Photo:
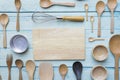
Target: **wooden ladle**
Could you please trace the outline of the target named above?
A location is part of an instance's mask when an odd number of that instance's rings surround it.
[[[102,1],[98,1],[96,5],[96,9],[98,14],[98,37],[102,36],[101,35],[101,20],[100,16],[101,16],[105,8],[105,3]]]
[[[6,29],[7,25],[9,21],[8,15],[6,14],[1,14],[0,17],[0,22],[3,27],[3,47],[6,48],[7,48],[7,42]]]
[[[23,66],[23,61],[19,59],[18,58],[15,62],[16,65],[19,69],[19,80],[23,80],[22,75],[22,71],[21,70]]]
[[[35,64],[32,60],[28,60],[26,63],[26,69],[28,73],[29,76],[29,80],[33,80],[33,78],[35,70]]]
[[[120,35],[116,35],[112,36],[109,42],[109,47],[115,58],[115,75],[114,73],[115,79],[113,80],[119,80],[119,70],[118,66],[119,68],[119,64],[120,50]]]
[[[61,64],[59,68],[59,72],[61,75],[63,80],[65,80],[65,77],[68,71],[68,67],[64,64]]]
[[[108,0],[108,8],[110,9],[112,17],[111,18],[111,33],[114,33],[114,9],[116,8],[117,4],[117,0]]]
[[[15,0],[15,4],[17,11],[17,19],[16,26],[16,30],[19,31],[20,29],[19,16],[19,14],[21,6],[21,1],[19,0]]]
[[[50,7],[54,5],[58,5],[67,6],[75,6],[75,3],[71,3],[67,2],[66,3],[58,2],[52,2],[49,0],[40,0],[40,5],[42,8],[46,8]]]

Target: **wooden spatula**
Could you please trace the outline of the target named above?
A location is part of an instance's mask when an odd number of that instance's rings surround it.
[[[53,80],[53,69],[52,64],[48,63],[41,63],[39,66],[39,70],[40,80]]]

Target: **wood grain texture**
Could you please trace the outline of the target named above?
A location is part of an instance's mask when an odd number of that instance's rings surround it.
[[[80,27],[82,28],[59,28],[45,29],[41,29],[33,30],[33,45],[34,53],[33,51],[34,57],[34,59],[37,60],[73,60],[77,59],[75,60],[83,59],[81,60],[85,59],[85,36],[84,27]]]

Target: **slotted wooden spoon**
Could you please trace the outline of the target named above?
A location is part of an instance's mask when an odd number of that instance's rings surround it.
[[[115,58],[115,75],[114,73],[115,79],[113,80],[119,80],[119,70],[118,66],[119,68],[119,64],[120,50],[120,35],[116,35],[112,36],[109,42],[109,46],[111,51],[113,54]]]
[[[40,80],[53,80],[53,69],[52,64],[48,63],[41,63],[39,67]]]

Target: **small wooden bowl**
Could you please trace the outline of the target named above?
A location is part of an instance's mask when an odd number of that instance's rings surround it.
[[[105,67],[99,65],[94,67],[93,68],[91,72],[91,76],[93,79],[94,80],[106,80],[107,76],[107,71]]]
[[[99,61],[103,61],[107,59],[108,55],[108,51],[106,47],[102,45],[96,45],[98,46],[94,47],[92,54],[95,60]]]

